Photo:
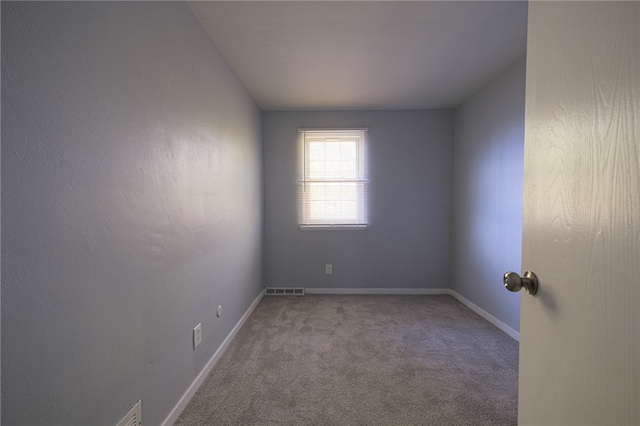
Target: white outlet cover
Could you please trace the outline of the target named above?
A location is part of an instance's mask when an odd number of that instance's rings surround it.
[[[332,274],[332,264],[326,264],[325,267],[325,273],[328,274]]]
[[[193,330],[193,349],[195,349],[199,346],[202,341],[202,337],[201,324],[200,322]]]
[[[217,317],[221,317],[222,313],[222,305],[218,305],[216,313],[217,315]]]

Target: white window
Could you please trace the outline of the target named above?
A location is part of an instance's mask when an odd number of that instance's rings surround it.
[[[366,229],[367,221],[367,186],[366,151],[365,129],[357,130],[300,130],[300,176],[298,182],[299,223],[302,229]]]

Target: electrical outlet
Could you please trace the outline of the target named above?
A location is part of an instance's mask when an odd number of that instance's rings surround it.
[[[325,274],[329,274],[328,275],[332,274],[332,264],[326,264],[325,267]]]
[[[202,341],[201,323],[199,323],[193,330],[193,349],[196,349],[198,345],[199,346]]]
[[[217,317],[221,317],[222,313],[222,305],[218,305],[216,313]]]

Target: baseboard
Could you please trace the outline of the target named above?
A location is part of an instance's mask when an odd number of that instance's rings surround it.
[[[519,342],[520,333],[495,317],[472,302],[465,298],[455,291],[448,289],[449,294],[450,294],[459,301],[476,313],[491,323],[511,337],[515,340]]]
[[[399,289],[393,288],[307,288],[304,289],[306,294],[325,294],[348,295],[433,295],[450,294],[449,289],[435,289],[403,288]]]
[[[204,368],[198,375],[169,414],[161,424],[163,426],[170,426],[174,424],[182,412],[186,407],[200,386],[224,353],[235,336],[254,310],[264,295],[264,289],[253,302],[210,359]]]

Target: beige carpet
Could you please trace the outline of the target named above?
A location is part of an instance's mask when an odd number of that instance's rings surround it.
[[[176,425],[512,425],[517,424],[518,343],[450,296],[417,296],[307,295],[265,297],[261,302],[177,421]]]

